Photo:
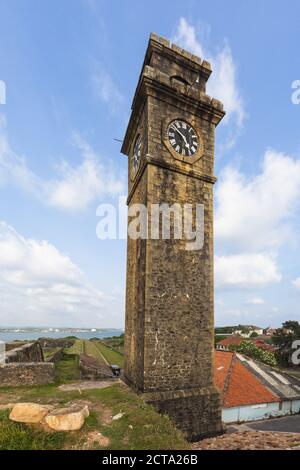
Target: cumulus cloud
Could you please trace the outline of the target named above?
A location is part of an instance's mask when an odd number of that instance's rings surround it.
[[[231,166],[225,168],[219,180],[216,192],[216,208],[215,227],[217,248],[228,255],[216,257],[216,269],[217,287],[222,288],[244,288],[263,287],[269,284],[279,282],[281,278],[280,268],[277,264],[278,255],[284,244],[291,241],[296,233],[295,218],[300,202],[300,161],[282,153],[271,150],[267,150],[264,156],[261,171],[255,176],[247,176],[237,169]],[[281,181],[288,181],[283,190]]]
[[[4,222],[0,222],[0,287],[1,303],[0,318],[2,325],[7,324],[23,325],[30,324],[49,325],[53,324],[62,326],[67,324],[92,325],[101,320],[103,325],[105,308],[108,297],[90,283],[82,271],[67,255],[62,253],[54,246],[47,241],[23,238],[13,227]]]
[[[117,169],[110,163],[103,163],[103,159],[92,148],[88,143],[77,134],[74,134],[73,139],[74,147],[81,152],[81,162],[76,166],[72,166],[64,159],[55,169],[56,174],[54,178],[47,180],[43,180],[30,169],[24,156],[20,156],[14,152],[7,138],[6,127],[4,117],[0,121],[0,185],[9,182],[38,198],[46,204],[67,210],[75,211],[87,208],[89,204],[102,197],[108,195],[112,196],[121,192],[123,187],[123,179],[118,173]]]
[[[278,283],[282,278],[277,260],[282,248],[296,239],[297,233],[296,215],[300,205],[300,161],[285,154],[271,150],[267,150],[264,156],[260,172],[253,176],[247,176],[238,169],[231,166],[224,169],[219,180],[216,193],[216,215],[215,219],[216,245],[218,250],[225,254],[216,258],[216,284],[220,289],[236,287],[244,289],[265,286],[272,283]],[[283,188],[282,181],[288,182]],[[293,285],[298,285],[296,280]]]
[[[279,273],[275,262],[269,254],[249,254],[242,254],[226,256],[217,256],[215,260],[215,269],[216,285],[218,288],[231,287],[245,289],[263,287],[271,283],[278,282],[281,280],[281,274]]]
[[[215,54],[205,48],[198,38],[196,27],[192,25],[183,17],[181,16],[173,41],[182,47],[190,51],[201,58],[209,61],[212,65],[213,73],[208,82],[207,89],[208,94],[222,101],[227,114],[224,120],[225,123],[234,120],[239,128],[241,127],[245,118],[245,111],[243,102],[237,81],[237,71],[230,47],[226,43],[223,49]]]
[[[66,209],[75,210],[80,210],[84,209],[97,198],[101,198],[106,195],[115,195],[120,193],[123,188],[123,182],[121,178],[112,167],[104,166],[99,157],[94,151],[88,143],[77,134],[74,134],[74,142],[81,152],[82,156],[82,163],[74,168],[65,161],[60,164],[57,169],[59,174],[58,178],[49,182],[46,189],[47,195],[47,202],[51,205]]]
[[[232,250],[247,250],[248,252],[260,250],[276,250],[286,241],[290,238],[292,231],[293,218],[299,205],[300,199],[300,160],[294,159],[287,155],[269,149],[264,156],[261,172],[253,177],[247,177],[237,169],[231,166],[226,168],[221,175],[216,192],[216,213],[215,226],[217,240],[223,244],[228,242]],[[283,180],[289,183],[282,188]]]

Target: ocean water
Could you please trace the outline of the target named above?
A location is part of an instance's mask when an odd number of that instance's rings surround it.
[[[55,338],[63,338],[69,336],[75,336],[80,339],[84,339],[97,338],[101,339],[113,336],[119,336],[125,331],[121,329],[106,329],[94,331],[86,330],[82,331],[78,330],[69,330],[57,331],[41,330],[37,331],[25,330],[17,331],[17,329],[11,330],[7,330],[5,331],[0,331],[0,341],[7,342],[18,340],[36,340],[42,337]]]

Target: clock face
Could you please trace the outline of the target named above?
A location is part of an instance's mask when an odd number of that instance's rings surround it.
[[[136,139],[134,147],[133,156],[133,170],[134,174],[136,174],[140,160],[141,156],[142,144],[142,139],[140,135],[136,138]]]
[[[169,124],[167,132],[169,141],[174,150],[179,154],[183,156],[190,157],[194,156],[198,150],[199,144],[199,139],[196,132],[193,127],[186,122],[182,120],[174,120]]]

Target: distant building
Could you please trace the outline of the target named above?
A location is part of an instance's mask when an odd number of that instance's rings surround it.
[[[276,333],[276,329],[272,328],[273,327],[269,327],[263,330],[263,334],[268,336],[272,336]]]
[[[216,348],[217,350],[221,350],[228,351],[230,346],[239,346],[243,340],[243,338],[236,336],[231,336],[222,340],[217,343]]]
[[[238,346],[246,339],[250,341],[256,345],[257,347],[266,351],[274,352],[278,349],[276,347],[265,342],[264,340],[252,338],[242,338],[237,336],[233,336],[226,338],[217,343],[216,348],[217,350],[226,351],[230,350],[230,346]]]
[[[253,333],[255,333],[259,336],[261,336],[263,334],[263,330],[262,328],[254,327],[249,327],[247,331],[247,329],[238,329],[233,332],[233,335],[236,336],[238,335],[244,338],[250,338]]]
[[[264,419],[298,413],[300,412],[300,380],[287,374],[279,372],[273,368],[257,362],[237,353],[228,351],[215,351],[215,383],[217,387],[222,393],[223,406],[222,411],[222,419],[224,423],[243,422]]]

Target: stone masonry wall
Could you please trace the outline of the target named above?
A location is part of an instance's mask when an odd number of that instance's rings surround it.
[[[129,238],[127,246],[127,279],[126,302],[126,308],[125,329],[126,333],[125,352],[125,361],[126,379],[130,384],[139,389],[143,389],[144,351],[144,337],[145,287],[146,244],[146,240],[133,240]],[[146,204],[147,200],[147,169],[142,178],[141,183],[136,190],[131,203],[141,203]]]
[[[71,347],[74,343],[76,339],[62,338],[39,338],[39,343],[41,344],[42,348],[52,348],[56,347],[67,348]]]
[[[144,391],[161,390],[175,390],[187,388],[212,386],[213,380],[213,263],[212,234],[213,227],[212,202],[213,198],[212,185],[201,180],[156,166],[150,165],[148,169],[148,204],[167,201],[171,204],[176,202],[180,204],[204,204],[204,246],[201,251],[186,251],[187,240],[147,240],[147,259],[145,317]]]
[[[0,382],[1,386],[41,385],[46,384],[53,383],[55,379],[55,371],[54,364],[50,363],[45,363],[41,362],[39,363],[18,363],[0,364]]]
[[[44,361],[42,349],[40,343],[36,341],[37,342],[31,343],[26,343],[22,345],[10,350],[6,352],[5,357],[5,363],[14,363],[37,362],[42,362]]]
[[[213,250],[213,185],[216,180],[214,176],[214,148],[215,128],[224,115],[222,104],[205,94],[205,84],[211,72],[209,64],[155,35],[151,35],[142,71],[134,98],[132,114],[121,151],[129,156],[129,207],[134,203],[145,203],[148,208],[148,216],[152,204],[188,204],[204,204],[204,247],[199,251],[190,251],[186,249],[187,240],[169,239],[128,240],[125,346],[126,362],[124,371],[126,380],[160,411],[169,415],[190,440],[222,431],[221,412],[219,394],[213,385],[214,319]],[[175,119],[185,120],[193,126],[199,137],[199,154],[193,159],[183,158],[171,150],[166,137],[168,124]],[[144,145],[136,178],[132,177],[132,145],[139,131],[138,122],[145,122],[143,130]]]

